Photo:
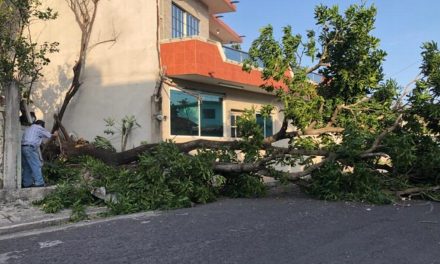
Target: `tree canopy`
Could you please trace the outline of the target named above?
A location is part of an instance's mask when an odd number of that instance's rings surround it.
[[[273,30],[270,25],[261,30],[261,35],[253,43],[250,49],[250,59],[244,68],[248,69],[261,60],[265,66],[263,76],[264,80],[283,80],[287,89],[281,87],[265,86],[267,90],[275,90],[283,104],[283,111],[287,123],[295,129],[296,133],[282,133],[291,137],[289,148],[326,151],[325,159],[319,163],[308,161],[306,167],[312,168],[312,176],[325,177],[330,182],[345,177],[357,178],[367,175],[371,178],[405,177],[407,181],[420,181],[436,185],[440,179],[439,154],[439,119],[440,53],[436,43],[428,42],[423,44],[421,53],[423,61],[420,74],[414,89],[410,92],[410,86],[402,92],[395,80],[384,80],[382,64],[387,53],[379,48],[380,40],[370,33],[374,28],[376,10],[374,6],[352,5],[341,15],[337,6],[329,7],[320,5],[315,8],[316,23],[320,29],[319,33],[309,30],[305,38],[298,34],[293,35],[291,26],[284,27],[282,41],[274,40]],[[307,78],[307,74],[315,72],[322,76],[322,82],[312,84]],[[301,63],[305,55],[309,60],[317,63],[307,67]],[[329,175],[334,175],[335,179],[328,179]],[[286,74],[290,70],[294,76]],[[345,182],[345,188],[351,185]]]

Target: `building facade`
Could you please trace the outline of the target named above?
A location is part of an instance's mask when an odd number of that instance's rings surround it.
[[[277,132],[283,122],[276,97],[258,87],[263,84],[260,69],[254,69],[249,73],[242,71],[242,61],[248,56],[244,52],[231,48],[229,44],[242,42],[240,36],[220,19],[219,14],[236,11],[236,5],[227,0],[132,0],[122,5],[120,0],[100,1],[92,33],[80,90],[71,102],[64,116],[63,123],[69,132],[91,141],[97,135],[102,135],[105,128],[104,118],[119,120],[128,115],[134,115],[140,126],[132,131],[127,147],[136,147],[144,141],[151,143],[169,139],[180,142],[202,138],[217,140],[230,140],[239,136],[236,121],[245,109],[256,108],[257,121],[267,137]],[[78,58],[81,34],[73,13],[65,1],[49,0],[43,2],[60,13],[58,19],[37,24],[33,27],[34,36],[38,42],[59,42],[60,52],[50,55],[51,63],[44,70],[42,78],[33,94],[34,107],[38,118],[43,118],[51,125],[53,115],[59,108],[72,79],[72,68]],[[263,118],[257,112],[265,104],[273,104],[276,108],[271,118]],[[115,134],[113,143],[117,146],[119,141]]]

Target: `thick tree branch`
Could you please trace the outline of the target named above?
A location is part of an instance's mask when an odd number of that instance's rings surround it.
[[[342,133],[344,130],[344,128],[340,127],[322,127],[324,128],[312,129],[304,129],[303,134],[304,135],[319,135],[327,133]]]
[[[284,118],[282,125],[279,131],[275,134],[269,137],[266,137],[263,142],[263,144],[268,145],[269,145],[272,143],[280,140],[286,138],[287,134],[286,132],[288,127],[288,122],[287,118]]]
[[[336,156],[336,154],[332,153],[327,158],[322,161],[312,165],[303,170],[304,171],[290,173],[287,175],[287,179],[292,182],[296,182],[297,181],[302,177],[306,176],[310,174],[315,170],[318,169],[324,165],[329,162],[333,162],[335,160]]]
[[[126,164],[137,161],[140,155],[150,150],[158,145],[159,143],[148,144],[142,145],[132,149],[117,153],[106,150],[96,148],[92,145],[89,144],[77,146],[74,142],[65,142],[63,147],[67,156],[74,157],[86,155],[102,160],[104,163],[112,165],[119,165]],[[200,139],[200,140],[191,141],[184,143],[176,143],[177,148],[182,152],[188,153],[193,150],[205,148],[210,149],[218,149],[228,147],[234,149],[240,149],[240,145],[239,141],[213,141]]]
[[[81,75],[84,68],[85,63],[90,39],[97,12],[99,0],[92,0],[92,4],[91,11],[89,7],[90,1],[88,0],[66,0],[70,8],[74,14],[76,19],[77,23],[81,30],[81,38],[79,56],[78,60],[73,68],[74,75],[72,81],[71,85],[69,89],[66,94],[61,107],[57,115],[60,121],[62,121],[65,112],[71,100],[75,95],[78,91],[82,83],[80,81]],[[51,132],[57,131],[58,127],[58,122],[55,122]]]
[[[416,187],[405,189],[407,190],[398,191],[395,193],[397,197],[401,198],[403,196],[411,196],[420,195],[426,192],[435,192],[440,191],[440,186],[434,186],[432,187]]]
[[[326,150],[316,149],[296,149],[277,147],[273,147],[273,146],[268,149],[275,151],[273,152],[276,154],[291,155],[310,156],[330,156],[332,153]]]
[[[316,65],[312,66],[307,69],[306,70],[306,74],[313,72],[321,67],[329,67],[331,66],[330,63],[326,63],[325,61],[327,58],[328,53],[328,49],[329,43],[327,43],[323,46],[322,53],[321,57],[319,61]]]
[[[398,127],[400,122],[402,118],[402,114],[400,114],[395,121],[392,126],[391,126],[386,129],[381,133],[379,135],[374,141],[371,147],[365,151],[364,150],[363,155],[372,153],[373,152],[377,149],[383,139],[386,135],[394,130]]]
[[[360,154],[360,157],[363,158],[378,157],[382,157],[389,158],[389,155],[387,153],[379,152],[372,152],[370,153],[364,153]]]
[[[320,62],[315,65],[307,69],[306,70],[306,74],[312,73],[313,72],[321,67],[329,67],[330,65],[330,63],[324,63]]]
[[[213,166],[214,171],[218,172],[227,173],[244,173],[255,172],[259,171],[265,167],[259,162],[255,163],[215,163]]]
[[[421,75],[422,74],[418,74],[417,76],[406,85],[402,93],[396,101],[392,109],[396,110],[401,107],[401,106],[403,99],[409,92],[412,84],[416,82],[420,79]]]
[[[58,126],[60,131],[61,130],[62,135],[64,139],[68,142],[72,142],[72,140],[69,135],[67,131],[63,125],[62,125],[61,121],[57,115],[55,113],[54,115],[54,119],[57,124],[57,128]]]
[[[344,109],[352,111],[352,107],[356,106],[362,103],[369,101],[370,99],[369,97],[365,97],[355,103],[348,105],[343,104],[339,105],[336,106],[333,113],[332,114],[331,120],[327,123],[327,127],[329,127],[335,124],[337,120],[337,118],[341,110]]]

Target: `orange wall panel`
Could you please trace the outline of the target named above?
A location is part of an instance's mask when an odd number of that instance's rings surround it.
[[[165,43],[161,44],[161,57],[162,63],[166,70],[166,74],[171,76],[192,74],[215,78],[217,79],[250,85],[258,87],[265,82],[261,79],[261,72],[257,70],[253,70],[249,73],[243,71],[241,66],[230,62],[224,61],[217,45],[199,40],[183,40],[185,41],[180,41]],[[280,82],[275,84],[283,86]]]

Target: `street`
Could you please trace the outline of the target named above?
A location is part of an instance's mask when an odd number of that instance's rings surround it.
[[[0,263],[201,263],[400,263],[440,263],[440,203],[417,201],[399,205],[376,206],[354,203],[320,201],[301,196],[271,196],[259,199],[223,199],[214,203],[185,209],[140,214],[71,225],[6,237],[0,237]]]

